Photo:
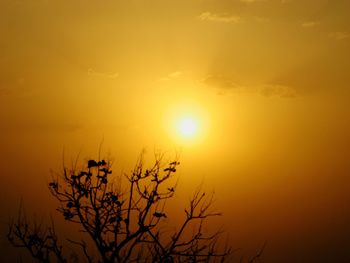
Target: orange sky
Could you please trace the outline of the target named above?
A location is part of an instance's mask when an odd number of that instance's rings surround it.
[[[96,157],[99,145],[103,140],[103,150],[115,158],[115,171],[130,171],[143,147],[151,157],[155,150],[181,155],[179,199],[187,200],[187,194],[203,181],[206,188],[215,190],[218,208],[224,212],[222,223],[234,241],[233,246],[243,248],[246,254],[253,253],[266,239],[268,243],[263,262],[279,263],[350,262],[350,152],[350,73],[350,2],[346,0],[224,0],[130,1],[108,0],[100,1],[0,0],[0,162],[1,168],[0,216],[2,233],[9,213],[14,213],[22,196],[30,211],[46,211],[49,193],[46,188],[50,169],[59,170],[64,150],[67,164],[80,152],[82,158]],[[185,139],[178,135],[175,123],[182,116],[191,116],[200,124],[196,136]],[[3,248],[0,257],[6,256]],[[2,240],[2,247],[9,246]]]

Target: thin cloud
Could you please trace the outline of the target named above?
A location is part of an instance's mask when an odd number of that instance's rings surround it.
[[[52,123],[40,121],[16,122],[11,123],[8,124],[3,130],[7,132],[19,132],[24,133],[28,132],[51,133],[73,133],[78,132],[85,129],[86,128],[83,124],[79,123]]]
[[[342,40],[346,39],[350,37],[350,34],[349,33],[344,31],[342,32],[338,31],[340,32],[333,32],[329,34],[329,37],[337,40]]]
[[[241,2],[247,4],[252,4],[260,2],[265,2],[268,0],[238,0]],[[294,0],[281,0],[281,2],[280,0],[281,4],[285,4],[290,3]]]
[[[206,21],[216,22],[223,23],[237,23],[241,21],[241,17],[239,16],[224,14],[216,14],[209,12],[204,12],[197,17],[199,20]]]
[[[241,87],[236,83],[230,79],[226,77],[219,75],[208,75],[204,79],[203,78],[201,82],[208,86],[209,86],[222,89],[237,89]]]
[[[168,81],[180,78],[183,74],[181,71],[176,71],[171,73],[170,73],[166,76],[159,79],[159,81]]]
[[[266,0],[241,0],[239,1],[243,3],[250,4],[264,1]]]
[[[261,23],[269,22],[270,20],[270,19],[265,17],[261,17],[255,16],[254,18],[256,22]]]
[[[88,75],[100,77],[102,77],[114,79],[119,77],[119,73],[115,72],[117,73],[107,73],[97,72],[91,68],[89,68],[88,71]]]
[[[302,23],[302,27],[307,28],[312,28],[320,25],[320,22],[318,21],[309,21]]]
[[[178,71],[174,72],[173,72],[168,75],[168,77],[173,78],[177,78],[181,76],[182,74],[182,72]]]
[[[291,87],[282,85],[273,85],[270,84],[260,87],[259,92],[262,96],[267,97],[272,97],[291,98],[295,98],[297,95],[297,93],[295,89]]]
[[[274,97],[285,98],[293,98],[297,97],[297,93],[295,89],[289,86],[272,84],[243,85],[239,84],[231,79],[227,77],[220,75],[209,75],[204,78],[201,82],[205,84],[206,86],[218,89],[220,91],[216,94],[222,95],[233,94],[230,92],[234,92],[236,94],[259,94],[265,97],[270,98]]]

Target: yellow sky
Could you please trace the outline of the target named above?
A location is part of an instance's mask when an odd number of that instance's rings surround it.
[[[204,184],[215,189],[218,207],[224,211],[223,223],[238,246],[252,251],[267,239],[269,244],[265,262],[347,262],[349,258],[349,205],[350,87],[350,2],[346,0],[195,0],[105,1],[0,0],[0,162],[2,169],[0,176],[4,190],[0,193],[1,221],[18,205],[19,196],[23,196],[32,210],[44,208],[45,204],[36,202],[48,196],[45,186],[50,169],[59,169],[63,149],[68,160],[79,154],[89,157],[97,153],[99,144],[103,140],[103,149],[115,157],[117,170],[129,170],[143,147],[150,155],[157,149],[171,154],[180,152],[182,195],[204,180]],[[182,116],[191,116],[200,123],[197,135],[190,140],[179,137],[173,124]]]

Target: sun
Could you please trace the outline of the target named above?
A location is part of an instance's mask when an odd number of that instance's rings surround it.
[[[188,117],[184,117],[179,120],[178,129],[179,133],[184,137],[192,137],[196,135],[198,129],[198,125],[196,121],[192,118]]]
[[[173,103],[164,111],[163,120],[163,125],[166,137],[165,138],[169,139],[171,143],[175,143],[175,145],[188,146],[197,146],[207,141],[210,126],[209,119],[209,115],[206,108],[202,105],[195,102],[191,101],[186,103],[182,102]]]

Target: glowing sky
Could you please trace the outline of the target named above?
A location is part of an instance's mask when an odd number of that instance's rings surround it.
[[[245,248],[244,253],[250,254],[267,239],[268,245],[264,260],[271,263],[350,262],[350,256],[350,135],[350,1],[344,0],[152,0],[148,1],[94,0],[0,0],[0,146],[1,184],[4,189],[0,192],[1,222],[7,221],[8,213],[16,211],[21,196],[25,199],[29,210],[44,211],[49,204],[37,201],[49,199],[46,184],[50,169],[56,170],[61,166],[63,149],[69,163],[80,151],[83,158],[96,155],[99,144],[103,139],[103,148],[113,156],[118,170],[130,170],[143,147],[152,155],[154,149],[180,154],[180,197],[185,198],[202,180],[209,189],[215,189],[218,208],[224,212],[222,223],[234,241],[233,247]],[[185,134],[194,136],[178,136],[180,120],[185,121]],[[5,257],[5,251],[1,250],[0,258]],[[7,228],[1,224],[2,233]]]

